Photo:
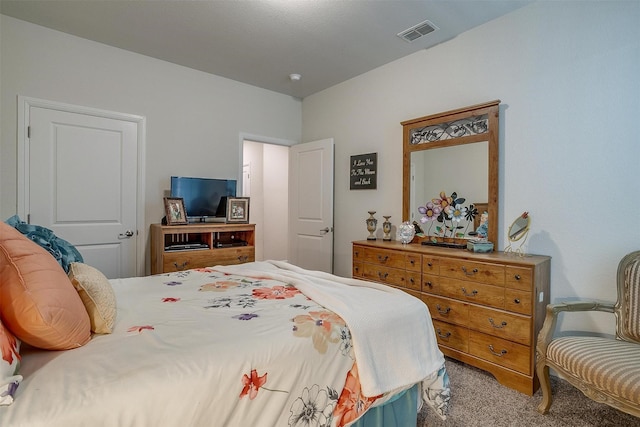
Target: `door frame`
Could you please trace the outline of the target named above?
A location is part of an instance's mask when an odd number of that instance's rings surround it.
[[[18,95],[17,160],[17,213],[24,221],[30,211],[29,200],[29,156],[30,142],[27,130],[30,122],[30,107],[36,107],[78,114],[88,115],[136,123],[138,131],[137,136],[137,162],[138,166],[137,175],[136,225],[137,233],[135,240],[136,250],[136,271],[138,276],[143,276],[145,272],[145,246],[147,232],[145,221],[145,163],[146,141],[146,120],[144,116],[99,109]]]

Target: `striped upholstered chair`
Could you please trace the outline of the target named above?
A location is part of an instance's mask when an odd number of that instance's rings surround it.
[[[536,371],[540,381],[543,397],[537,409],[543,414],[548,412],[552,402],[552,397],[549,379],[549,368],[553,369],[588,397],[596,401],[604,403],[627,413],[640,417],[640,251],[636,251],[624,257],[619,264],[617,276],[617,302],[613,304],[589,302],[574,302],[548,305],[544,325],[538,337]],[[590,311],[589,310],[613,313],[616,318],[616,339],[610,338],[579,336],[553,337],[558,312]]]

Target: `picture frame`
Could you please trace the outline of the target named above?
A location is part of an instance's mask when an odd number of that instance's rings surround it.
[[[187,215],[184,204],[184,199],[175,197],[164,197],[164,202],[166,221],[167,225],[181,225],[188,224],[188,220]]]
[[[228,223],[249,223],[249,197],[227,197],[226,222]]]

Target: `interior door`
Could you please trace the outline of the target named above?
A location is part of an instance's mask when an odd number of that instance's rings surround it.
[[[23,220],[52,229],[54,233],[77,247],[86,263],[98,268],[109,278],[137,276],[138,230],[137,220],[138,158],[138,122],[31,105],[28,109],[28,147],[25,151],[25,210]]]
[[[326,139],[307,143],[294,145],[290,149],[289,193],[290,225],[289,235],[290,241],[290,262],[304,268],[333,273],[333,232],[334,190],[334,146],[333,139]]]

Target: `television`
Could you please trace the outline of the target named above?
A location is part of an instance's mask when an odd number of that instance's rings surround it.
[[[236,193],[237,181],[232,179],[218,179],[191,177],[187,177],[171,176],[171,197],[178,197],[183,199],[186,212],[189,222],[205,222],[210,219],[221,218],[226,218],[226,203],[227,197],[235,197]]]

